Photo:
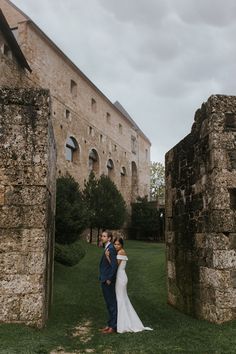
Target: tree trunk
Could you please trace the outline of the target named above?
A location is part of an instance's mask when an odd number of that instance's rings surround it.
[[[90,234],[89,243],[92,243],[93,235],[93,229],[94,228],[90,227]]]
[[[99,239],[100,232],[100,228],[98,228],[97,239],[97,246],[99,246],[100,242],[100,237]]]

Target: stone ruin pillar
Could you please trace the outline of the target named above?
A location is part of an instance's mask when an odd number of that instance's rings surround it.
[[[236,97],[215,95],[209,98],[196,113],[191,133],[166,154],[166,241],[168,281],[168,303],[188,314],[217,323],[228,321],[236,318]]]
[[[52,293],[53,259],[55,196],[55,164],[56,160],[55,147],[50,118],[50,105],[48,91],[29,89],[1,89],[0,94],[0,232],[0,322],[13,323],[22,323],[42,327],[47,319]]]

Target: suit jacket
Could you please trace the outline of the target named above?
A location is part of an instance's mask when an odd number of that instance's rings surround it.
[[[105,249],[104,251],[100,262],[100,276],[99,278],[101,282],[106,282],[106,280],[110,280],[111,282],[115,282],[116,278],[116,274],[118,266],[116,257],[117,255],[117,253],[113,244],[111,242],[107,248],[109,250],[111,263],[107,260],[105,253]]]

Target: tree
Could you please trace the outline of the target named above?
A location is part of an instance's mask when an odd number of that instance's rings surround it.
[[[96,225],[99,233],[99,229],[117,229],[121,227],[124,223],[126,215],[126,205],[124,200],[121,194],[114,183],[108,176],[102,175],[98,181],[96,192]]]
[[[131,226],[135,235],[135,237],[139,236],[144,239],[152,238],[156,240],[158,237],[160,230],[160,220],[159,211],[153,203],[148,201],[147,196],[140,198],[142,197],[137,198],[137,202],[132,204]]]
[[[72,243],[78,239],[82,231],[87,227],[88,223],[87,210],[87,206],[84,200],[78,184],[71,175],[67,175],[57,179],[56,206],[56,213],[55,226],[56,230],[55,234],[56,242],[63,244],[68,244]]]
[[[84,184],[84,188],[83,192],[84,200],[86,201],[88,213],[88,221],[90,229],[90,237],[89,241],[91,244],[92,240],[92,231],[95,226],[96,228],[97,222],[97,216],[98,190],[97,192],[98,186],[98,182],[93,171],[91,171],[88,181]]]
[[[152,162],[151,165],[151,176],[150,189],[151,199],[154,200],[155,200],[159,198],[163,198],[165,195],[165,168],[163,164],[159,162]]]

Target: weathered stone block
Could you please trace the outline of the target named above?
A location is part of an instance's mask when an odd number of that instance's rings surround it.
[[[33,251],[35,252],[31,252],[26,256],[25,257],[25,265],[24,270],[26,274],[43,274],[46,270],[46,253],[44,252],[39,252]]]
[[[11,274],[22,274],[23,272],[24,267],[23,256],[19,253],[0,253],[0,273]]]
[[[46,239],[46,231],[42,229],[39,229],[34,228],[30,229],[23,229],[22,232],[22,250],[23,252],[36,251],[40,250],[44,252],[45,252],[47,248]]]
[[[208,248],[214,250],[226,250],[230,248],[230,243],[229,236],[223,233],[209,233],[211,234],[206,234],[206,248]]]
[[[15,252],[17,251],[18,253],[21,249],[21,230],[19,229],[14,229],[0,228],[0,253],[4,253]]]
[[[225,289],[227,290],[223,291],[216,290],[216,306],[219,308],[226,308],[224,309],[231,308],[236,308],[236,289]]]
[[[46,206],[18,206],[12,205],[14,206],[8,206],[0,207],[0,213],[1,217],[0,222],[0,228],[39,228],[45,224],[46,218]]]
[[[232,320],[232,310],[230,309],[220,308],[215,305],[214,305],[207,303],[202,303],[200,309],[199,317],[203,319],[207,320],[211,322],[218,323],[218,324],[226,322]]]
[[[29,294],[22,296],[20,306],[20,320],[24,322],[28,321],[33,322],[37,320],[42,319],[44,310],[44,303],[45,299],[43,298],[42,294]]]
[[[20,296],[15,295],[10,297],[8,295],[4,294],[5,295],[0,294],[0,304],[1,302],[0,311],[0,322],[14,322],[19,320],[20,312]]]
[[[35,186],[10,186],[6,188],[5,197],[5,203],[9,205],[11,204],[18,205],[41,205],[46,203],[47,194],[46,191],[46,187],[42,187],[38,186],[36,189]]]
[[[228,232],[233,233],[235,230],[236,225],[235,224],[234,214],[233,210],[227,209],[229,210],[215,210],[210,212],[209,215],[209,220],[206,227],[208,233],[209,232],[217,233],[224,232],[222,233]]]
[[[223,250],[225,251],[219,250],[221,251],[214,250],[213,253],[213,267],[220,269],[231,269],[236,267],[236,251],[234,250]]]
[[[200,283],[202,283],[202,287],[209,286],[211,286],[216,289],[221,288],[226,289],[224,288],[228,288],[231,284],[231,282],[230,271],[220,270],[207,268],[205,267],[200,267]]]
[[[0,279],[0,285],[1,293],[10,295],[13,294],[23,294],[38,293],[43,292],[44,288],[42,287],[44,286],[43,281],[42,275],[24,275],[17,274],[13,275],[2,275]]]
[[[169,261],[167,263],[167,274],[169,278],[174,279],[176,278],[176,273],[175,264],[173,262]]]

